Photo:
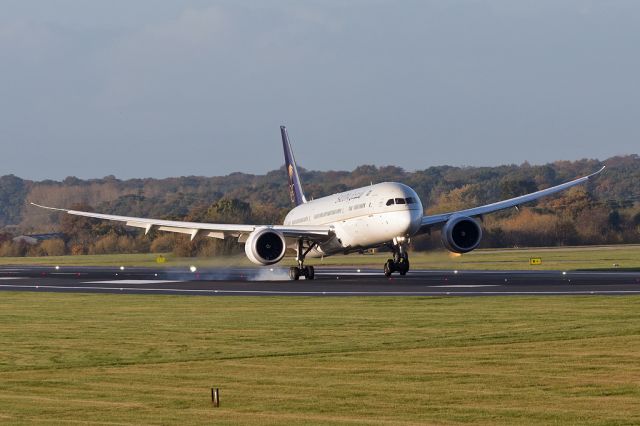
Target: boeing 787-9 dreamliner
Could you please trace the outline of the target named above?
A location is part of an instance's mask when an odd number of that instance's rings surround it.
[[[297,266],[290,268],[290,278],[297,281],[302,275],[307,279],[314,279],[314,267],[304,265],[306,257],[320,257],[358,252],[371,248],[386,246],[392,250],[393,257],[384,263],[384,274],[388,276],[395,272],[404,275],[409,271],[409,258],[407,249],[411,238],[435,228],[441,228],[442,242],[447,249],[456,253],[470,252],[479,246],[482,236],[482,229],[478,220],[485,214],[512,207],[544,197],[583,183],[602,171],[604,167],[593,174],[529,194],[473,208],[441,214],[425,215],[423,205],[415,191],[407,185],[395,182],[384,182],[312,200],[305,197],[286,128],[281,125],[281,133],[291,201],[295,206],[286,216],[283,225],[215,224],[151,219],[103,214],[39,206],[53,210],[60,210],[72,215],[122,222],[128,226],[143,228],[146,234],[153,229],[190,235],[191,240],[199,236],[223,239],[236,238],[245,245],[245,253],[252,262],[259,265],[272,265],[282,260],[288,247],[296,251]]]

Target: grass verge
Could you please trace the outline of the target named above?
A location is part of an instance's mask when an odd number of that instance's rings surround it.
[[[209,424],[463,424],[639,424],[640,418],[640,297],[363,298],[193,297],[28,293],[4,292],[0,294],[0,423]],[[213,409],[209,400],[212,385],[221,389],[221,408]]]
[[[640,269],[640,245],[617,245],[612,246],[543,248],[491,250],[476,250],[463,255],[454,255],[444,250],[411,253],[411,268],[436,269],[483,270],[534,270],[623,269],[629,270]],[[167,263],[161,265],[156,262],[157,254],[118,254],[114,255],[96,255],[80,256],[0,258],[0,265],[37,265],[116,266],[181,267],[192,265],[200,267],[244,266],[255,266],[243,254],[211,258],[177,258],[165,253]],[[390,253],[378,253],[371,255],[362,255],[334,256],[323,259],[309,259],[307,264],[333,266],[370,266],[381,269]],[[541,257],[542,265],[529,265],[529,259],[533,257]],[[293,265],[295,261],[291,258],[285,258],[281,266]]]

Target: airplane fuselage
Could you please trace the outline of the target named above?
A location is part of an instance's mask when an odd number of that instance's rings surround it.
[[[423,206],[416,192],[407,185],[394,182],[385,182],[323,197],[297,206],[288,213],[284,221],[284,225],[292,226],[317,225],[327,225],[333,228],[334,237],[314,248],[308,255],[313,257],[324,256],[341,253],[349,253],[383,245],[390,242],[395,238],[409,238],[418,231],[423,215]]]

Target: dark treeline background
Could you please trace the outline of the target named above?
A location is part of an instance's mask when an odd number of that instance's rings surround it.
[[[280,223],[290,208],[285,171],[281,168],[262,175],[236,173],[220,177],[190,177],[119,180],[113,176],[88,180],[69,177],[62,181],[29,181],[10,175],[0,177],[0,256],[158,252],[171,252],[183,256],[207,256],[237,251],[242,247],[230,240],[198,239],[192,243],[184,236],[154,232],[146,236],[141,232],[109,223],[65,215],[29,206],[30,201],[50,206],[81,209],[121,215],[210,222],[267,224]],[[380,167],[365,165],[351,171],[300,171],[307,198],[315,198],[361,186],[386,181],[400,181],[413,187],[421,198],[428,214],[476,206],[538,190],[594,172],[603,164],[607,165],[606,171],[588,184],[522,207],[486,216],[484,220],[485,235],[481,247],[502,247],[640,243],[640,156],[630,155],[600,160],[561,161],[536,167],[528,164],[491,167],[463,167],[441,166],[410,172],[394,166]],[[414,239],[412,244],[414,251],[440,247],[438,232]],[[33,244],[12,240],[17,235],[60,232],[60,237]]]

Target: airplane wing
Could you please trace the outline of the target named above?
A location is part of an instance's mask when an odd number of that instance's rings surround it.
[[[542,197],[556,193],[585,182],[605,169],[604,165],[603,167],[594,173],[568,182],[532,193],[509,199],[473,208],[447,213],[423,216],[419,232],[426,232],[432,227],[443,224],[449,220],[452,216],[458,216],[475,217],[516,206],[532,201],[536,200]]]
[[[68,214],[118,222],[130,226],[144,229],[146,234],[152,230],[156,230],[186,234],[193,240],[198,235],[215,238],[224,239],[230,237],[237,237],[240,242],[244,242],[249,234],[258,228],[267,227],[279,231],[287,238],[302,238],[314,241],[323,241],[330,237],[332,230],[330,226],[301,226],[267,225],[218,224],[177,221],[121,216],[55,208],[29,203],[35,206],[46,209],[64,212]]]

